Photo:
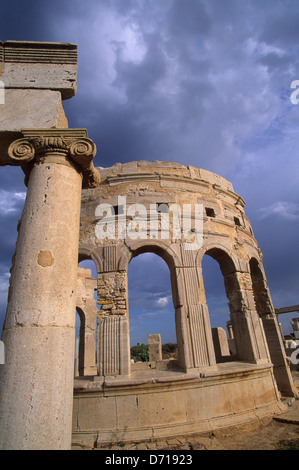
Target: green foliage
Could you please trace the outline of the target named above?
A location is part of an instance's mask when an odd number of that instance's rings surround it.
[[[167,343],[163,345],[162,346],[162,352],[165,353],[175,353],[177,346],[177,344],[173,343]]]
[[[134,361],[148,362],[149,360],[149,352],[148,345],[140,344],[132,347],[131,348],[131,359],[134,359]]]
[[[148,362],[149,360],[149,352],[148,345],[142,344],[141,344],[131,347],[131,357],[135,362],[139,361],[144,362]],[[163,357],[163,359],[165,354],[165,358],[170,358],[174,356],[172,355],[176,353],[177,344],[173,343],[167,343],[163,345],[162,344],[162,349]]]

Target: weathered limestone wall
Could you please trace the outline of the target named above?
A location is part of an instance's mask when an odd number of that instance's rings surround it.
[[[270,365],[255,365],[234,363],[234,367],[228,368],[227,364],[218,365],[219,370],[200,376],[197,370],[186,374],[166,372],[155,377],[144,375],[129,381],[123,377],[103,377],[93,382],[75,381],[73,428],[73,444],[92,448],[95,443],[108,443],[131,442],[179,436],[195,433],[211,432],[225,427],[249,424],[256,420],[286,411],[286,405],[279,401],[273,379],[272,369]]]

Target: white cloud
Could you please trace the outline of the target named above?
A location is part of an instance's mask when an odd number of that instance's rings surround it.
[[[7,302],[7,296],[9,285],[10,274],[9,272],[5,272],[7,273],[0,274],[0,307],[2,310],[2,306],[5,306]]]
[[[4,215],[18,211],[23,204],[26,196],[26,192],[12,192],[4,190],[0,190],[0,215]]]
[[[158,307],[162,307],[162,308],[167,306],[169,302],[169,298],[167,297],[160,297],[160,298],[156,300],[156,304]]]
[[[273,217],[277,217],[282,218],[288,220],[295,220],[299,219],[299,205],[292,202],[282,201],[278,201],[268,206],[259,209],[260,219],[265,219]]]
[[[8,292],[7,291],[9,284],[10,273],[8,272],[0,275],[0,293],[4,292]]]

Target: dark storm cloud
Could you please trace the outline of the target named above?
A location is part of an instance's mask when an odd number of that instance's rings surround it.
[[[243,2],[236,0],[164,0],[160,2],[152,0],[86,0],[20,1],[12,0],[2,5],[0,23],[1,41],[9,39],[72,42],[78,44],[79,62],[77,96],[64,103],[70,127],[87,127],[89,136],[97,143],[98,153],[94,163],[100,166],[109,166],[115,163],[141,159],[177,161],[214,171],[230,180],[236,190],[247,202],[246,211],[263,252],[268,279],[275,301],[281,306],[285,303],[298,303],[296,286],[299,282],[297,237],[299,219],[287,215],[294,213],[299,202],[297,137],[299,121],[299,107],[290,102],[291,82],[299,78],[299,3],[294,1],[250,0]],[[14,177],[16,169],[6,174],[6,169],[0,172],[0,188],[12,193],[24,191],[22,174]],[[5,235],[13,226],[11,213],[9,222],[3,223],[1,239],[5,247],[4,260],[8,258],[8,248]],[[8,272],[9,267],[6,263],[2,272]]]

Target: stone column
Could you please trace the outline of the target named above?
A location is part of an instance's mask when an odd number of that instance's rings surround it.
[[[115,245],[110,247],[104,247],[103,254],[103,268],[106,272],[98,273],[98,304],[102,305],[100,313],[98,314],[97,331],[97,356],[98,376],[115,375],[130,375],[130,349],[129,326],[127,299],[127,271],[109,271],[109,267],[115,269],[117,261]],[[109,253],[109,264],[106,257]]]
[[[250,274],[246,272],[237,271],[230,274],[226,274],[224,278],[227,296],[229,300],[230,313],[237,355],[239,360],[255,363],[264,362],[269,362],[269,353],[262,325],[260,320],[256,312],[252,290]]]
[[[214,367],[216,363],[209,314],[205,299],[201,269],[194,266],[188,265],[186,262],[184,267],[176,268],[177,294],[175,297],[175,312],[178,347],[178,363],[183,369]]]
[[[161,335],[159,334],[149,334],[148,337],[149,358],[149,362],[153,362],[162,361],[162,350]]]
[[[97,351],[98,373],[99,376],[103,376],[130,375],[130,358],[129,335],[129,325],[127,317],[115,315],[107,316],[98,315],[97,338]]]
[[[99,176],[91,163],[96,151],[94,143],[88,138],[85,130],[76,129],[23,130],[23,138],[12,143],[9,149],[10,164],[21,165],[26,175],[28,190],[20,225],[12,269],[7,310],[2,339],[5,345],[6,358],[5,365],[0,367],[0,448],[20,450],[33,449],[69,449],[71,444],[71,434],[75,337],[75,318],[79,231],[82,179],[84,187],[95,186],[99,183]]]

